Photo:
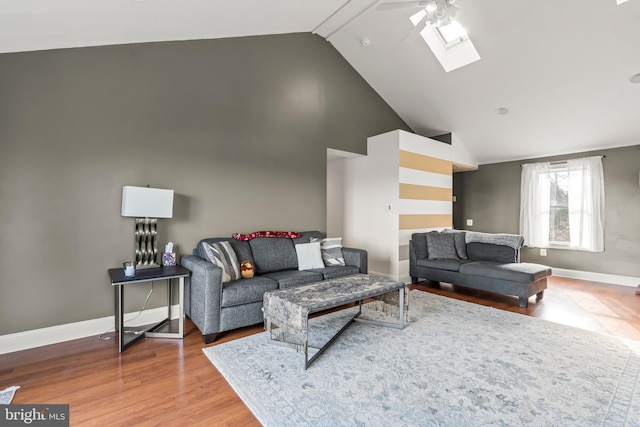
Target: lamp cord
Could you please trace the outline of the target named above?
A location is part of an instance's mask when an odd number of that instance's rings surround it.
[[[153,292],[153,287],[154,283],[152,280],[151,284],[151,288],[144,302],[143,306],[137,314],[130,319],[126,319],[126,321],[130,322],[138,318],[141,314],[146,308],[148,302]],[[106,341],[110,340],[113,336],[105,335],[115,330],[115,325],[99,335],[98,338],[100,340]],[[123,323],[122,327],[124,327],[125,320],[123,317]],[[138,331],[133,333],[139,333]]]

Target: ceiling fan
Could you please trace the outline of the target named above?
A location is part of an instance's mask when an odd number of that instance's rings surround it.
[[[405,42],[411,41],[421,33],[423,29],[429,25],[433,25],[438,27],[452,23],[457,15],[459,8],[453,4],[455,0],[424,0],[420,1],[412,1],[392,2],[379,4],[376,9],[381,11],[414,8],[420,8],[424,9],[426,13],[424,15],[405,39]]]

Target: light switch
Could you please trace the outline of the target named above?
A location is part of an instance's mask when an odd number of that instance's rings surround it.
[[[471,219],[467,219],[466,221],[466,225],[469,226],[473,226],[473,220]]]
[[[547,249],[545,248],[541,248],[540,251],[540,256],[547,256]]]

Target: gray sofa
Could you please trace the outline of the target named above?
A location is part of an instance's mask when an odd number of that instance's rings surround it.
[[[300,238],[261,237],[246,241],[230,238],[209,238],[201,240],[193,251],[193,255],[181,257],[181,265],[191,271],[191,277],[185,280],[184,303],[185,313],[201,331],[205,343],[213,342],[219,333],[230,330],[263,322],[263,294],[267,291],[287,288],[348,275],[368,272],[367,252],[360,249],[342,248],[345,266],[332,266],[318,269],[299,271],[295,246],[299,243],[309,243],[311,238],[324,238],[323,233],[316,231],[303,232]],[[241,279],[222,284],[222,269],[208,260],[203,244],[228,241],[234,249],[239,262],[250,261],[254,264],[255,276],[247,279]]]
[[[442,232],[414,233],[410,242],[410,274],[413,284],[417,284],[419,279],[449,283],[470,288],[517,296],[519,300],[519,307],[527,308],[529,297],[536,295],[541,299],[547,286],[547,277],[551,275],[551,268],[538,264],[519,262],[519,251],[523,243],[523,236],[511,234],[496,234],[446,230]]]

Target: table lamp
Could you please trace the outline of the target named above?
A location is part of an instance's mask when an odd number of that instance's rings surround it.
[[[134,235],[135,249],[135,261],[136,269],[155,268],[160,267],[158,260],[158,230],[157,226],[158,218],[172,218],[173,210],[173,190],[144,187],[124,186],[122,194],[122,206],[121,215],[125,217],[135,217],[135,231]]]

